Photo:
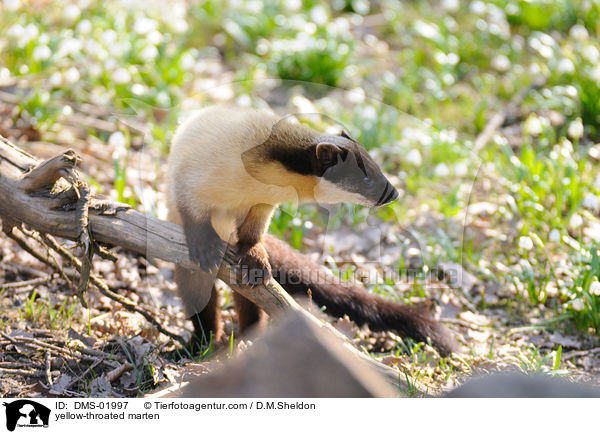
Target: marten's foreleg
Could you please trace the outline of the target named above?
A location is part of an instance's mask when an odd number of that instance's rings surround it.
[[[179,207],[179,213],[184,231],[190,255],[190,259],[199,265],[202,270],[206,271],[218,269],[223,259],[227,245],[226,241],[221,238],[213,226],[211,216],[209,212],[202,213],[200,216],[194,216],[187,210],[183,207]]]
[[[222,326],[218,292],[214,286],[218,268],[222,261],[227,244],[217,233],[212,225],[210,212],[196,209],[194,215],[183,206],[178,206],[176,222],[180,222],[184,230],[191,260],[199,265],[199,268],[192,270],[177,265],[175,269],[175,280],[187,314],[194,326],[196,338],[200,343],[206,345],[211,341],[216,342],[220,341],[222,337]]]
[[[261,204],[252,207],[238,227],[237,235],[238,241],[236,246],[238,257],[238,261],[242,268],[242,284],[255,285],[271,279],[271,268],[268,255],[261,241],[263,236],[267,229],[274,209],[271,205]],[[249,327],[264,319],[265,315],[254,303],[235,292],[234,297],[235,306],[238,316],[238,323],[240,332],[244,332]]]
[[[260,204],[252,207],[243,218],[237,229],[237,242],[236,249],[239,263],[242,267],[242,284],[254,285],[259,284],[270,279],[271,275],[271,268],[267,252],[262,243],[262,237],[267,230],[274,208],[270,205]]]
[[[211,341],[216,342],[220,341],[222,337],[222,328],[221,313],[219,303],[219,296],[218,292],[214,286],[214,282],[216,277],[215,273],[206,272],[199,269],[191,270],[182,266],[175,266],[175,279],[179,294],[182,299],[186,312],[188,318],[192,321],[194,328],[196,340],[201,344],[206,345]]]

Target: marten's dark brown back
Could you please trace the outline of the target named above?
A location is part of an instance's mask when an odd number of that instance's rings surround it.
[[[360,326],[367,324],[372,331],[392,331],[403,337],[407,337],[426,343],[427,337],[443,357],[458,350],[458,345],[447,328],[437,321],[408,306],[388,300],[368,292],[361,286],[348,282],[341,281],[306,256],[296,251],[286,244],[270,234],[266,234],[263,239],[263,243],[268,253],[273,276],[289,293],[307,295],[309,288],[314,302],[321,306],[325,306],[328,314],[339,318],[345,315]]]

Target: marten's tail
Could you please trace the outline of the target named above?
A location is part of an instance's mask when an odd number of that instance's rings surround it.
[[[458,346],[448,329],[438,322],[408,306],[388,300],[368,292],[361,286],[348,282],[341,281],[316,263],[270,234],[266,234],[262,240],[268,252],[274,278],[291,294],[306,294],[310,288],[312,298],[318,305],[326,307],[326,312],[336,317],[346,316],[359,325],[367,324],[371,330],[378,331],[391,330],[403,337],[409,337],[417,341],[425,341],[429,338],[434,347],[444,356],[456,351]]]

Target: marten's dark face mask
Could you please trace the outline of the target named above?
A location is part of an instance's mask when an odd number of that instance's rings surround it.
[[[363,145],[352,138],[345,130],[340,136],[328,135],[316,136],[315,158],[314,162],[315,174],[319,179],[314,196],[318,202],[333,203],[349,201],[354,203],[371,206],[381,206],[389,203],[397,199],[399,194],[383,174],[378,166],[367,152]]]

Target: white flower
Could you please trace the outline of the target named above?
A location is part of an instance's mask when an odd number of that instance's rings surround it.
[[[459,10],[460,6],[460,0],[442,0],[442,1],[441,5],[444,10],[451,12],[455,12]]]
[[[481,15],[485,13],[487,9],[485,3],[479,0],[475,0],[477,1],[473,1],[470,5],[470,11],[475,14],[477,15]]]
[[[365,94],[364,89],[358,87],[351,90],[347,93],[348,100],[353,104],[358,104],[363,102],[365,98]]]
[[[449,172],[448,166],[444,163],[439,163],[434,169],[434,175],[440,177],[444,177],[448,176]]]
[[[108,141],[108,145],[112,147],[116,150],[119,150],[126,147],[126,139],[124,135],[121,131],[116,131],[110,135]]]
[[[493,68],[500,72],[505,72],[509,70],[511,66],[511,63],[508,57],[504,55],[498,55],[493,58],[491,64]]]
[[[37,61],[43,61],[49,59],[51,56],[51,50],[45,45],[40,45],[35,47],[32,54],[32,58]]]
[[[571,85],[568,85],[564,87],[565,94],[570,97],[572,98],[576,98],[578,96],[578,92],[576,88],[575,87]]]
[[[16,10],[20,8],[21,6],[21,1],[19,0],[4,0],[4,7],[8,10]]]
[[[518,241],[518,247],[523,250],[532,250],[534,246],[531,238],[527,236],[521,236]]]
[[[142,51],[140,54],[140,58],[146,62],[150,62],[154,60],[158,55],[159,54],[157,48],[153,45],[147,45]]]
[[[102,47],[103,46],[94,40],[90,39],[86,41],[85,48],[85,49],[90,56],[97,57],[100,59],[105,59],[108,55],[107,51]]]
[[[190,70],[195,66],[196,62],[195,57],[191,54],[186,52],[181,56],[180,61],[180,65],[183,70]]]
[[[587,29],[582,25],[577,24],[572,27],[571,28],[569,32],[570,36],[575,39],[581,41],[587,40],[589,36]]]
[[[422,158],[420,153],[419,150],[415,149],[411,149],[408,153],[405,158],[407,162],[413,165],[419,167],[422,163]]]
[[[127,83],[131,81],[131,76],[129,72],[125,69],[123,68],[118,68],[113,74],[113,81],[117,84],[123,84]]]
[[[109,30],[104,31],[101,36],[101,40],[105,46],[109,47],[116,41],[117,37],[117,32],[112,29],[107,29]]]
[[[31,23],[24,28],[24,36],[29,40],[36,38],[39,34],[39,30],[35,24]]]
[[[569,221],[569,225],[570,227],[575,229],[580,227],[583,223],[583,219],[579,214],[575,213],[576,214],[573,214]]]
[[[440,140],[449,144],[452,144],[456,142],[457,134],[456,130],[441,130],[439,133],[439,138]]]
[[[261,1],[257,0],[251,0],[247,2],[246,1],[245,7],[246,5],[246,10],[252,14],[258,14],[262,12],[264,7],[263,3]]]
[[[573,149],[573,145],[571,141],[565,138],[564,137],[560,144],[559,151],[560,149],[560,154],[566,159],[568,159],[572,157]]]
[[[594,295],[599,296],[600,296],[600,282],[596,280],[595,280],[593,281],[592,281],[589,288],[589,292]]]
[[[546,295],[549,297],[554,297],[559,294],[558,293],[558,289],[555,281],[550,281],[546,284],[545,289]]]
[[[163,35],[157,30],[152,30],[147,34],[146,38],[149,43],[153,45],[157,45],[162,41]],[[179,29],[181,29],[180,26]]]
[[[106,70],[110,70],[115,69],[118,63],[116,59],[112,57],[108,58],[104,61],[104,66]]]
[[[541,121],[539,117],[535,115],[532,115],[527,118],[525,125],[525,128],[524,128],[527,133],[532,136],[537,136],[541,134],[543,130],[542,122]]]
[[[90,33],[92,29],[92,25],[90,21],[88,19],[84,19],[79,22],[76,28],[76,31],[81,34],[88,34]]]
[[[536,63],[531,63],[528,69],[530,74],[536,76],[542,73],[539,65]]]
[[[363,110],[362,115],[363,119],[367,120],[374,121],[377,119],[377,113],[376,108],[370,105],[367,105]]]
[[[589,193],[584,197],[583,202],[583,206],[588,209],[594,212],[597,212],[600,208],[600,204],[598,198],[595,194],[591,193]]]
[[[79,17],[81,13],[80,9],[77,5],[73,4],[69,4],[71,5],[66,6],[62,14],[64,19],[70,22],[72,22],[76,21]]]
[[[325,9],[322,5],[317,5],[310,10],[310,17],[313,22],[318,25],[323,25],[328,22],[328,18],[327,13]]]
[[[590,72],[590,78],[591,78],[599,84],[600,84],[600,65],[596,65]]]
[[[583,135],[584,131],[584,127],[581,118],[577,118],[569,124],[567,134],[574,140],[579,140]]]
[[[555,228],[552,230],[549,235],[549,239],[550,241],[555,243],[559,243],[561,239],[561,235],[559,230]]]
[[[97,63],[93,63],[88,67],[87,71],[87,75],[90,77],[95,78],[101,77],[103,70],[102,66]]]
[[[288,10],[292,12],[295,12],[301,9],[302,5],[302,1],[300,0],[288,0],[284,3]]]
[[[157,103],[162,107],[166,107],[170,105],[171,104],[171,100],[169,96],[166,92],[162,91],[157,94],[156,99]]]
[[[402,130],[402,137],[410,141],[416,141],[420,142],[424,146],[428,146],[432,144],[433,140],[431,136],[426,132],[422,130],[409,127],[407,127]]]
[[[51,86],[54,87],[59,87],[62,83],[62,77],[60,73],[58,72],[54,72],[50,77],[48,81]]]
[[[450,65],[457,65],[460,59],[457,53],[449,53],[446,57],[446,62]]]
[[[52,88],[53,87],[59,87],[62,83],[62,77],[60,73],[58,72],[54,72],[50,77],[48,80],[48,81]]]
[[[433,24],[424,22],[424,21],[419,20],[415,22],[414,27],[417,33],[418,33],[423,37],[427,39],[433,39],[439,36],[439,32],[438,27]]]
[[[567,58],[563,58],[558,62],[557,69],[560,74],[571,74],[575,72],[575,68],[573,62],[569,59]]]
[[[83,44],[80,39],[70,38],[65,38],[60,44],[57,55],[60,57],[64,57],[73,54],[75,54],[81,51]]]
[[[586,307],[581,299],[576,299],[572,301],[571,306],[574,310],[579,311],[581,311]]]
[[[299,94],[295,94],[291,99],[292,103],[299,113],[317,113],[317,109],[310,100]]]
[[[252,103],[252,100],[250,96],[246,94],[241,94],[243,95],[239,95],[236,99],[236,105],[243,107],[250,107]]]
[[[31,23],[24,27],[19,25],[15,25],[8,29],[8,33],[14,37],[18,39],[18,46],[21,48],[25,47],[31,40],[37,38],[39,34],[39,31],[35,24]],[[46,41],[40,41],[40,44],[46,44],[47,42],[48,34],[45,35]]]
[[[7,29],[6,34],[11,37],[15,38],[19,38],[23,36],[25,32],[25,29],[19,24],[15,24],[13,25]]]
[[[139,83],[135,83],[131,88],[132,93],[136,95],[141,95],[145,93],[146,89],[143,85]]]
[[[547,59],[551,58],[554,54],[552,47],[545,45],[543,45],[539,47],[538,51],[541,56]]]
[[[66,82],[72,84],[77,82],[80,78],[80,74],[78,70],[74,67],[70,67],[65,73],[64,77]]]
[[[468,169],[467,165],[463,162],[460,162],[454,165],[454,172],[457,177],[463,177],[468,174]]]
[[[598,63],[598,61],[600,57],[600,53],[598,49],[593,45],[587,45],[582,52],[582,55],[589,63],[594,64]]]
[[[151,31],[156,29],[158,27],[158,23],[155,21],[142,15],[140,15],[135,18],[135,20],[133,28],[134,32],[143,35],[147,34]]]

